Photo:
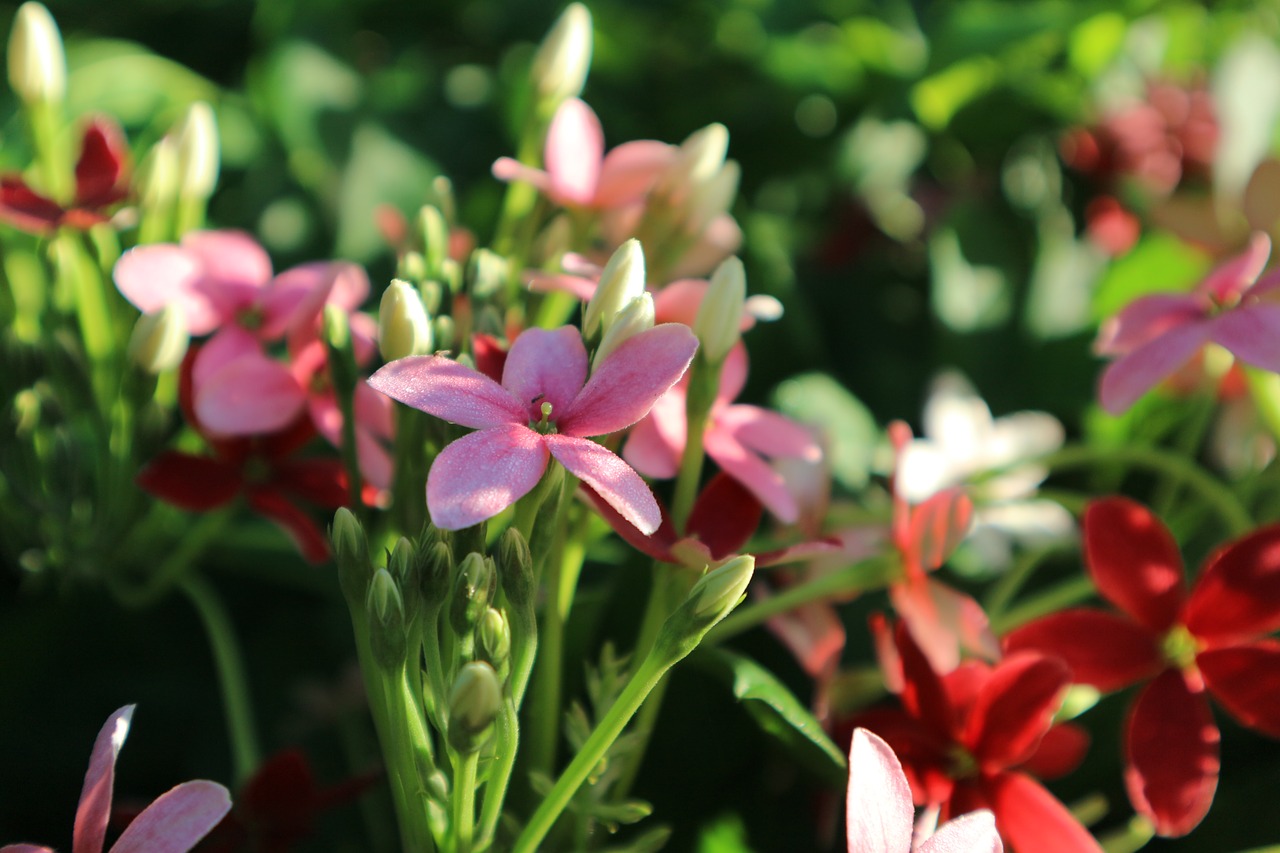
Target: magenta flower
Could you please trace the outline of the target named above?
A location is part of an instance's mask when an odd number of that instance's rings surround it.
[[[744,348],[738,347],[730,352],[722,368],[719,391],[712,408],[704,439],[705,452],[727,473],[743,485],[768,509],[785,524],[797,521],[799,507],[780,473],[769,464],[768,458],[797,458],[816,461],[822,453],[810,432],[802,426],[777,413],[755,406],[731,403],[744,388],[747,372],[747,356]],[[682,382],[657,401],[648,417],[633,429],[624,450],[624,458],[643,474],[658,478],[670,478],[676,476],[687,439],[687,424],[685,410],[686,390]]]
[[[1206,344],[1215,343],[1230,351],[1239,361],[1273,372],[1280,372],[1280,273],[1257,280],[1269,257],[1270,241],[1264,233],[1256,233],[1244,253],[1218,267],[1189,294],[1160,293],[1139,298],[1103,324],[1094,348],[1099,355],[1117,357],[1103,372],[1098,393],[1103,407],[1113,414],[1122,413],[1150,389],[1184,365]]]
[[[399,401],[453,423],[479,430],[451,443],[438,455],[427,477],[427,503],[432,522],[442,529],[459,530],[494,516],[529,492],[542,477],[550,455],[595,491],[626,520],[647,534],[657,530],[662,516],[646,482],[618,456],[588,438],[617,432],[637,422],[686,371],[697,348],[696,338],[686,326],[665,323],[629,339],[603,361],[587,381],[589,359],[577,328],[528,329],[512,343],[500,384],[469,367],[439,356],[411,356],[386,365],[368,380],[372,387]]]
[[[604,154],[604,136],[598,117],[586,103],[575,97],[564,101],[557,110],[549,127],[544,154],[545,171],[532,168],[506,156],[496,161],[492,168],[493,175],[503,181],[523,181],[531,184],[553,201],[563,206],[603,209],[623,206],[640,200],[646,195],[662,172],[675,158],[677,148],[657,141],[642,140],[625,143]]]
[[[846,799],[848,853],[955,853],[1002,853],[1003,845],[990,809],[982,809],[954,818],[918,844],[913,837],[913,802],[911,789],[901,764],[891,748],[878,735],[858,727],[854,732],[849,755],[849,781]]]
[[[231,807],[230,796],[224,787],[211,781],[196,780],[180,784],[158,798],[135,818],[110,849],[110,853],[187,853],[218,823]],[[74,822],[72,853],[102,853],[111,809],[115,761],[127,735],[135,705],[128,705],[118,710],[109,717],[96,738]],[[14,844],[0,848],[0,853],[54,853],[53,848],[28,844]]]

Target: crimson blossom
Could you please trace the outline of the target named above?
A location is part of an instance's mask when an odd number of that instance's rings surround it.
[[[33,190],[19,174],[0,177],[0,219],[30,233],[50,234],[62,225],[83,230],[108,220],[104,210],[128,197],[128,150],[122,132],[112,119],[96,116],[86,124],[82,137],[81,151],[74,170],[75,186],[73,199],[68,207]]]
[[[1209,809],[1217,786],[1219,733],[1207,702],[1209,693],[1244,726],[1280,738],[1280,641],[1265,637],[1280,627],[1280,525],[1267,526],[1220,548],[1205,564],[1189,593],[1185,589],[1182,559],[1170,531],[1146,507],[1118,496],[1095,501],[1086,510],[1083,523],[1085,562],[1099,593],[1122,612],[1114,613],[1085,608],[1066,610],[1025,625],[1005,638],[1008,650],[1036,650],[1058,656],[1072,668],[1074,681],[1109,692],[1137,683],[1146,683],[1131,709],[1125,734],[1126,786],[1135,809],[1152,821],[1160,835],[1179,836],[1192,831]]]

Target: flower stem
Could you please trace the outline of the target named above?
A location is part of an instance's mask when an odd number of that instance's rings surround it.
[[[452,786],[453,826],[455,842],[454,853],[472,853],[475,822],[475,800],[476,778],[479,759],[479,751],[473,751],[456,757],[454,778]]]
[[[518,713],[514,703],[509,697],[504,703],[497,721],[495,760],[489,772],[480,819],[480,830],[475,849],[483,851],[490,848],[496,836],[497,826],[501,816],[507,788],[515,765],[519,739]]]
[[[999,636],[1021,625],[1040,617],[1077,604],[1095,594],[1096,589],[1091,578],[1084,576],[1068,580],[1034,595],[1008,610],[1000,616],[991,615],[991,625],[995,634]]]
[[[235,777],[238,783],[243,783],[249,779],[260,763],[260,754],[251,706],[247,677],[239,644],[226,609],[213,587],[201,575],[189,573],[176,584],[196,609],[212,648],[230,737]]]

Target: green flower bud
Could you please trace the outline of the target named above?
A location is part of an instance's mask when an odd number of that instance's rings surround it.
[[[477,637],[479,649],[484,659],[496,669],[500,669],[509,656],[511,647],[511,631],[505,614],[490,606],[481,617],[477,630]]]
[[[584,5],[575,2],[568,6],[545,37],[536,54],[530,72],[538,99],[553,108],[565,99],[578,96],[582,91],[590,65],[592,50],[592,22],[590,13]]]
[[[389,556],[387,568],[402,590],[406,584],[417,582],[414,574],[416,567],[416,550],[414,544],[408,539],[402,536],[398,539]]]
[[[449,257],[449,246],[450,240],[448,224],[440,210],[433,205],[425,205],[419,211],[418,224],[424,244],[425,277],[433,277],[439,275],[444,261]]]
[[[532,604],[536,593],[533,561],[529,546],[523,535],[513,527],[509,527],[500,536],[497,545],[496,563],[503,590],[512,606],[521,608]]]
[[[720,364],[740,338],[741,319],[746,297],[745,271],[740,260],[735,257],[729,257],[714,272],[707,292],[697,314],[693,328],[700,342],[700,355],[710,364]]]
[[[597,367],[615,350],[625,341],[643,332],[653,328],[655,320],[655,309],[652,296],[646,292],[632,299],[617,315],[613,323],[609,326],[594,355],[592,363],[593,369]]]
[[[330,536],[337,565],[340,585],[348,601],[360,604],[364,602],[369,580],[373,573],[366,535],[356,516],[346,506],[336,510]]]
[[[37,2],[25,2],[18,10],[11,32],[8,47],[8,69],[10,85],[22,101],[27,104],[57,102],[64,99],[66,84],[66,64],[62,41],[57,24],[45,6]]]
[[[417,578],[419,593],[425,605],[430,606],[442,604],[447,596],[454,569],[452,550],[447,543],[438,541],[430,544],[420,544],[416,551],[418,563],[415,571]]]
[[[754,556],[744,555],[732,559],[718,568],[707,573],[694,586],[687,597],[693,604],[694,616],[717,622],[729,613],[742,600],[755,569]]]
[[[433,338],[430,321],[418,291],[406,281],[398,279],[392,281],[382,296],[379,311],[378,341],[381,354],[387,362],[408,356],[429,354],[433,347]]]
[[[597,289],[585,308],[582,324],[583,336],[588,339],[592,339],[608,330],[621,310],[633,299],[645,293],[645,263],[643,250],[638,240],[632,238],[623,243],[612,255],[601,274]]]
[[[462,667],[451,689],[448,704],[448,729],[447,734],[451,747],[460,753],[471,753],[481,748],[488,739],[493,723],[501,709],[502,699],[502,688],[496,673],[487,662],[470,662]]]
[[[211,106],[204,102],[192,103],[176,129],[177,159],[177,169],[181,195],[185,198],[208,199],[212,194],[218,180],[220,155],[218,133],[215,115]]]
[[[323,308],[322,329],[325,341],[331,349],[345,349],[350,343],[349,316],[339,305],[327,304]]]
[[[183,313],[175,303],[170,303],[156,313],[141,315],[135,325],[128,346],[128,356],[135,365],[148,374],[157,375],[177,367],[185,356],[189,343],[189,335]]]
[[[441,350],[455,350],[456,338],[456,325],[452,317],[448,315],[439,315],[433,319],[433,335],[437,348]]]
[[[172,135],[165,135],[152,146],[139,167],[135,182],[139,195],[141,205],[146,211],[163,210],[177,198],[179,190],[177,143]]]
[[[369,619],[370,647],[376,663],[387,670],[394,669],[404,663],[407,644],[404,603],[397,581],[387,569],[379,569],[374,572],[368,591],[365,604]]]
[[[454,583],[450,611],[450,624],[457,636],[465,637],[470,635],[490,601],[495,580],[495,569],[492,559],[472,551],[458,566]]]
[[[429,273],[425,257],[422,253],[414,251],[407,251],[401,256],[397,268],[397,277],[412,281],[420,281],[428,277]]]
[[[484,299],[499,293],[507,284],[509,273],[509,264],[505,257],[487,249],[477,249],[471,253],[468,263],[467,276],[470,292],[477,298]]]

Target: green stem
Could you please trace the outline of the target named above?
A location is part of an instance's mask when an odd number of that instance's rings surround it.
[[[672,521],[677,531],[683,534],[697,496],[705,457],[704,448],[704,436],[718,387],[721,365],[708,363],[699,352],[690,370],[686,401],[687,435],[675,487],[672,506]]]
[[[505,799],[505,795],[515,764],[519,740],[518,712],[512,698],[505,701],[497,722],[494,766],[490,769],[481,811],[479,836],[475,849],[483,851],[489,849],[494,842]]]
[[[260,753],[251,707],[247,677],[240,648],[227,611],[213,587],[201,576],[190,572],[178,582],[178,587],[196,609],[211,645],[221,691],[231,744],[235,778],[240,785],[249,779],[260,763]]]
[[[122,580],[109,581],[109,586],[118,600],[130,607],[142,607],[155,603],[178,581],[181,575],[192,567],[200,555],[221,536],[233,514],[229,507],[204,514],[177,543],[174,549],[148,576],[144,582],[132,587]]]
[[[986,598],[984,609],[990,619],[995,620],[1001,616],[1040,564],[1059,549],[1050,545],[1025,554],[992,586]]]
[[[1040,617],[1077,604],[1095,594],[1096,590],[1091,577],[1081,576],[1069,580],[1034,595],[1008,610],[999,617],[992,616],[991,623],[994,633],[1000,636],[1017,627]]]
[[[1044,458],[1043,463],[1054,470],[1093,465],[1122,465],[1145,468],[1183,482],[1194,489],[1226,523],[1232,537],[1243,535],[1254,527],[1253,519],[1231,489],[1207,473],[1191,460],[1179,454],[1150,447],[1130,447],[1098,448],[1081,446],[1062,449]]]
[[[71,171],[70,164],[59,141],[59,130],[64,124],[62,102],[42,101],[26,105],[26,113],[41,186],[51,198],[64,203],[70,201],[71,191]]]
[[[453,829],[455,841],[455,853],[471,853],[472,849],[475,824],[475,799],[476,779],[479,757],[479,751],[473,751],[459,757],[455,765],[455,772],[452,789],[453,813]]]

